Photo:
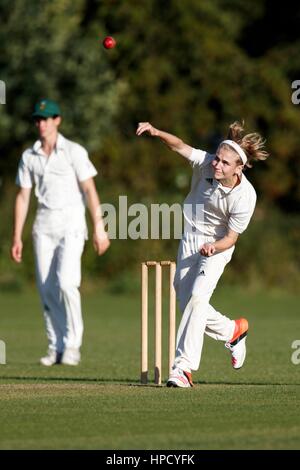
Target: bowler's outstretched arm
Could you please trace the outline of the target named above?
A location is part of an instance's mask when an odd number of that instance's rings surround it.
[[[148,134],[155,137],[159,137],[161,141],[165,144],[172,150],[178,153],[184,157],[189,159],[192,153],[193,148],[185,143],[179,138],[174,135],[168,133],[161,130],[157,129],[147,122],[140,122],[137,129],[136,134],[139,136],[146,132]]]

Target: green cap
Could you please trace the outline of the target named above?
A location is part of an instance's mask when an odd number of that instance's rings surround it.
[[[59,107],[57,103],[51,100],[47,99],[42,99],[35,105],[34,112],[32,115],[34,117],[44,117],[46,118],[56,116],[60,116],[61,112]]]

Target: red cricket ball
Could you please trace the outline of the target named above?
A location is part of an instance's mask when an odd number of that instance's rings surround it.
[[[113,37],[109,36],[108,36],[106,37],[105,37],[103,41],[103,45],[106,49],[110,49],[115,47],[116,45],[116,41]]]

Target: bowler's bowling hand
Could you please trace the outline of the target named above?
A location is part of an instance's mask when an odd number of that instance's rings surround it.
[[[207,243],[203,245],[200,250],[200,254],[204,256],[209,257],[213,255],[216,251],[214,244]]]
[[[141,135],[144,133],[146,133],[152,136],[157,136],[158,134],[158,130],[152,126],[149,122],[140,122],[138,125],[136,133],[136,135],[140,136]]]
[[[94,233],[93,236],[93,245],[95,250],[97,254],[101,256],[102,255],[107,251],[110,245],[110,241],[107,235],[98,236],[97,233]]]

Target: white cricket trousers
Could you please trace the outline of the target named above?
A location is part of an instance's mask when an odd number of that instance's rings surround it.
[[[81,299],[79,289],[81,278],[81,256],[83,251],[85,239],[84,234],[80,233],[70,233],[63,235],[58,235],[38,234],[34,233],[33,237],[36,266],[36,273],[37,283],[43,307],[46,326],[46,331],[49,345],[49,349],[62,353],[65,348],[74,348],[79,349],[82,343],[83,325],[81,306]]]
[[[234,247],[210,257],[203,257],[199,251],[202,245],[210,240],[195,234],[185,234],[180,243],[178,252],[177,267],[174,283],[181,310],[183,314],[177,335],[176,352],[174,366],[187,371],[198,370],[200,362],[205,333],[216,340],[227,341],[233,337],[235,322],[214,309],[209,302],[217,283],[232,255]]]

